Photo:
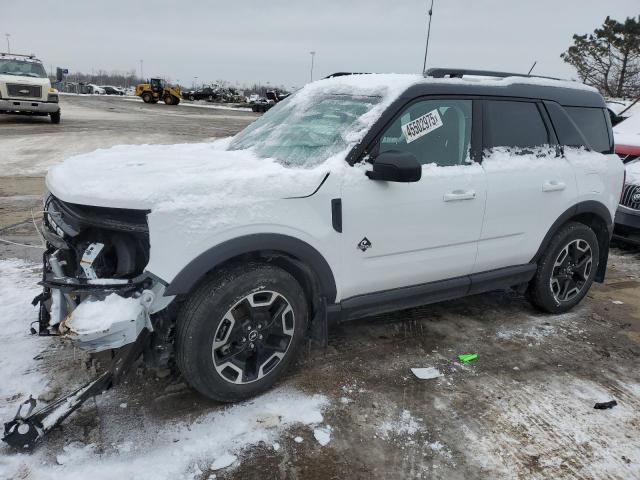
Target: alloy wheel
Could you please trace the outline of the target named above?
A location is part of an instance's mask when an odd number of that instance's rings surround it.
[[[218,374],[227,381],[234,384],[247,384],[261,379],[273,371],[285,356],[292,342],[295,329],[295,316],[290,303],[284,295],[274,291],[260,290],[246,295],[226,312],[215,333],[212,348],[213,363]]]
[[[560,252],[555,260],[550,281],[551,290],[555,300],[558,302],[567,302],[579,295],[587,283],[590,275],[593,263],[593,257],[592,250],[588,242],[582,239],[575,239],[568,243]]]

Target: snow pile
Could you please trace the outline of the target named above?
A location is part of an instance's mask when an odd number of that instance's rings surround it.
[[[20,260],[0,260],[0,419],[5,420],[14,415],[19,402],[26,400],[29,394],[37,395],[45,390],[48,382],[44,375],[39,372],[33,358],[50,344],[49,338],[34,336],[29,333],[29,324],[38,320],[37,309],[29,302],[43,290],[36,284],[40,279],[39,268]]]
[[[625,115],[631,115],[613,128],[614,136],[614,141],[616,145],[636,146],[640,146],[640,101],[635,107],[625,113]]]
[[[125,298],[115,293],[111,293],[104,300],[86,299],[72,312],[70,320],[66,321],[66,326],[70,328],[73,332],[80,334],[85,334],[103,332],[109,329],[113,323],[128,321],[137,319],[143,308],[139,300],[135,298]]]

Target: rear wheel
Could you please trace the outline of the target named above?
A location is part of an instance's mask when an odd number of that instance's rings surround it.
[[[170,95],[165,95],[163,98],[164,103],[167,105],[172,105],[173,103],[173,97]]]
[[[596,235],[590,227],[578,222],[571,222],[560,229],[553,237],[546,251],[539,262],[536,274],[531,282],[527,293],[532,304],[543,311],[551,313],[561,313],[569,310],[579,303],[586,294],[591,286],[597,270],[599,261],[599,247]]]
[[[149,93],[143,93],[141,97],[145,104],[146,103],[152,103],[153,100],[153,96]]]
[[[307,303],[302,289],[296,280],[287,272],[275,266],[263,264],[248,264],[225,270],[203,284],[188,299],[179,315],[176,339],[176,357],[179,369],[189,384],[205,396],[215,400],[228,402],[241,400],[255,395],[272,386],[285,372],[294,360],[306,332],[308,312]]]
[[[55,124],[59,124],[61,121],[61,111],[59,110],[56,112],[54,112],[50,113],[50,118],[52,123]]]

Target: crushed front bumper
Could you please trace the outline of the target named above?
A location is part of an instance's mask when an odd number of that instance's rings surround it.
[[[161,299],[165,286],[163,282],[149,274],[133,279],[94,279],[72,278],[64,275],[59,257],[59,249],[45,252],[43,259],[43,277],[40,283],[43,287],[43,292],[34,299],[34,304],[40,304],[39,331],[42,335],[57,334],[68,339],[81,349],[94,353],[111,349],[115,349],[134,342],[145,328],[152,333],[153,328],[150,316],[158,305],[156,298]],[[98,322],[93,329],[85,320],[83,328],[79,329],[74,324],[74,316],[87,307],[88,302],[99,302],[114,294],[129,300],[133,308],[129,307],[125,312],[119,309],[108,310],[109,306],[105,303],[106,310],[101,316],[111,317],[109,322]]]

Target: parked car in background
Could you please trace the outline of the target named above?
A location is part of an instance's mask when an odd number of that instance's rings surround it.
[[[110,95],[118,95],[122,96],[126,93],[121,88],[112,86],[103,86],[99,87],[102,88],[105,92],[105,94]]]
[[[200,100],[205,100],[211,102],[218,100],[219,94],[216,88],[209,86],[203,86],[202,88],[191,90],[183,93],[183,98],[187,99],[191,101]]]
[[[616,234],[634,242],[640,241],[640,103],[627,112],[628,116],[614,127],[615,152],[621,159],[625,165],[626,175],[625,183],[615,218],[616,226]]]
[[[84,93],[98,95],[103,95],[107,92],[101,87],[94,84],[86,84],[84,87]]]

